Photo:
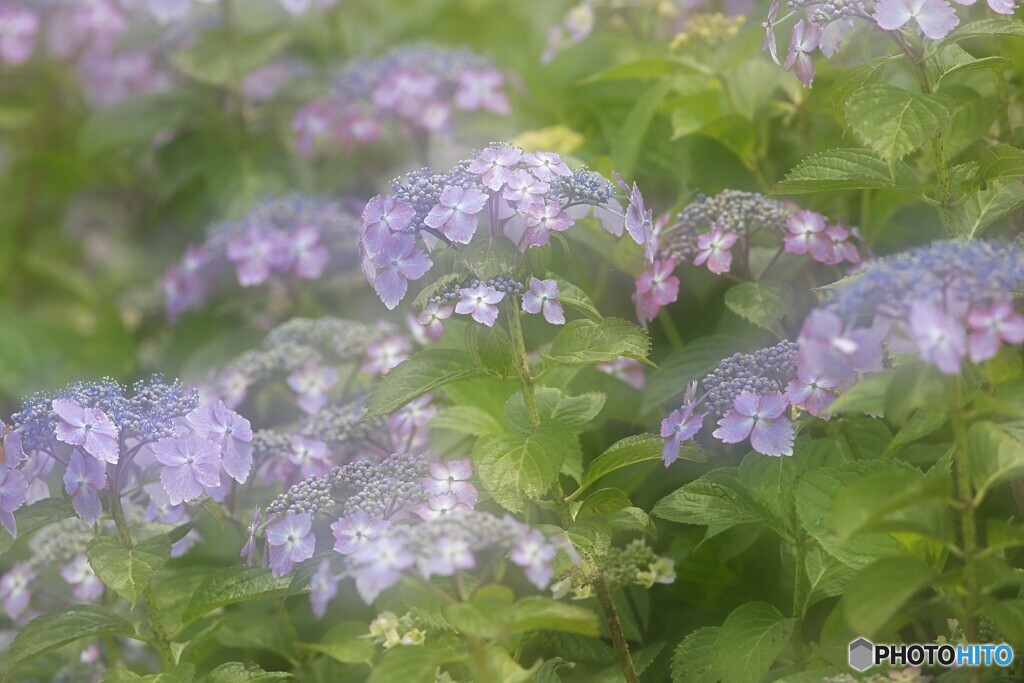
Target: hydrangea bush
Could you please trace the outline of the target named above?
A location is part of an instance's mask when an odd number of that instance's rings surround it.
[[[1024,644],[1024,313],[1022,29],[1015,1],[704,2],[592,0],[545,3],[268,0],[0,0],[0,291],[0,522],[0,666],[5,680],[194,683],[270,681],[501,682],[993,681],[1020,678],[1022,667],[877,667],[858,673],[847,664],[850,641]]]

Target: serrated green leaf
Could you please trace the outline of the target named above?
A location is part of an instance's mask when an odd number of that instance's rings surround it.
[[[952,481],[949,475],[939,474],[926,475],[917,470],[906,468],[888,468],[883,471],[876,472],[846,486],[835,498],[832,517],[834,530],[841,540],[848,540],[856,534],[872,527],[894,513],[928,502],[946,500],[952,492]]]
[[[985,149],[979,160],[979,176],[987,181],[999,178],[1017,177],[1024,174],[1024,150],[1002,144]]]
[[[102,683],[191,683],[195,677],[195,667],[190,664],[178,664],[167,671],[150,675],[139,675],[125,668],[116,668],[107,670],[102,677]]]
[[[435,669],[451,656],[444,652],[433,648],[421,647],[396,647],[387,651],[373,669],[367,683],[435,683]]]
[[[972,22],[960,27],[945,38],[942,45],[952,43],[971,38],[998,36],[1024,36],[1024,24],[1009,18],[992,18]]]
[[[919,559],[904,556],[884,558],[867,567],[851,580],[845,593],[843,602],[846,621],[855,632],[871,639],[885,627],[888,622],[902,612],[905,604],[917,593],[931,583],[936,575],[929,566]]]
[[[24,626],[18,633],[10,647],[7,658],[9,670],[38,656],[79,639],[112,635],[119,636],[135,637],[135,631],[128,621],[106,608],[88,605],[77,605],[37,617]]]
[[[631,506],[632,503],[627,495],[619,489],[613,488],[604,488],[593,492],[585,498],[576,514],[578,520],[595,515],[602,516],[608,516]]]
[[[291,581],[290,576],[274,577],[269,570],[258,567],[237,566],[222,570],[210,576],[200,584],[193,594],[188,606],[183,615],[183,621],[190,622],[218,608],[245,601],[274,598],[286,595]]]
[[[481,325],[468,325],[466,332],[466,347],[470,357],[482,374],[486,374],[504,378],[514,377],[516,373],[516,361],[511,340],[506,332],[498,326],[488,327]]]
[[[859,90],[879,77],[884,66],[889,60],[885,58],[878,58],[845,70],[841,73],[832,86],[832,98],[833,104],[837,109],[844,110],[846,102],[850,95]]]
[[[483,375],[482,371],[472,363],[467,363],[466,353],[452,349],[431,348],[419,352],[401,363],[383,376],[370,397],[367,417],[377,417],[391,413],[417,398],[450,383]]]
[[[560,302],[564,305],[575,309],[593,321],[600,322],[603,317],[587,294],[581,289],[570,282],[551,273],[547,273],[546,279],[554,279],[558,286],[558,294]]]
[[[602,477],[618,469],[643,462],[657,461],[661,459],[664,442],[657,434],[642,434],[631,436],[616,442],[591,462],[585,471],[579,488],[584,491]],[[681,444],[680,457],[687,460],[701,462],[705,460],[705,455],[698,445],[692,442]]]
[[[567,428],[574,429],[582,428],[594,420],[604,406],[607,397],[597,391],[576,396],[568,396],[558,389],[551,387],[536,387],[535,392],[535,399],[541,420],[553,420]],[[503,415],[506,425],[511,432],[521,434],[529,434],[533,428],[526,411],[525,400],[521,393],[515,393],[505,404]]]
[[[939,87],[943,79],[953,74],[977,70],[983,70],[987,69],[996,70],[1008,64],[1010,60],[997,56],[976,58],[955,43],[950,43],[942,46],[926,63],[928,79],[934,89]]]
[[[292,674],[285,672],[268,672],[254,664],[245,664],[237,662],[230,662],[221,665],[212,670],[205,679],[206,683],[290,683],[297,680]]]
[[[620,64],[600,72],[583,80],[580,84],[589,84],[604,81],[656,78],[668,75],[682,69],[683,65],[676,61],[665,59],[650,58]]]
[[[778,331],[780,322],[790,308],[792,297],[788,287],[771,282],[745,282],[733,286],[726,293],[724,299],[730,310],[755,325],[771,331]]]
[[[977,500],[981,500],[990,488],[1000,483],[1024,477],[1024,443],[1001,426],[987,421],[980,421],[971,425],[967,434],[967,442],[972,482],[975,489]]]
[[[737,469],[732,468],[720,468],[710,472],[661,499],[652,510],[653,515],[675,522],[708,526],[705,538],[710,538],[737,525],[755,523],[774,523],[775,519],[772,513],[755,500],[748,489],[739,481]]]
[[[91,541],[86,548],[86,554],[92,568],[103,583],[128,601],[134,607],[137,601],[154,576],[162,569],[170,557],[171,543],[166,535],[162,534],[137,544],[131,549],[127,549],[116,539],[108,537],[98,537]]]
[[[883,159],[889,161],[899,159],[918,149],[940,133],[953,112],[954,106],[952,99],[941,95],[914,93],[895,86],[883,84],[870,84],[851,94],[847,100],[845,113],[848,124],[855,130],[863,142]]]
[[[475,406],[463,405],[457,405],[441,409],[429,422],[430,429],[446,429],[475,436],[481,436],[487,434],[499,434],[504,432],[502,425],[488,412]]]
[[[759,683],[765,679],[773,663],[788,643],[796,620],[785,616],[769,603],[751,602],[743,605],[732,612],[719,629],[714,647],[716,668],[721,672],[723,680],[732,683]]]
[[[514,244],[504,236],[481,240],[475,240],[461,249],[459,253],[459,263],[478,278],[484,280],[501,275],[506,275],[514,270],[520,255]]]
[[[546,357],[550,361],[557,364],[572,365],[594,364],[612,361],[623,356],[646,361],[650,348],[650,340],[642,328],[635,324],[618,318],[607,318],[597,322],[586,320],[577,320],[569,322],[558,332]]]
[[[772,189],[771,194],[800,194],[839,190],[862,189],[891,189],[921,195],[921,184],[913,170],[899,159],[888,164],[866,149],[836,149],[819,153],[804,160],[788,173],[785,178]]]
[[[554,631],[572,633],[577,635],[595,637],[599,635],[598,621],[596,615],[588,609],[542,596],[528,596],[516,602],[511,610],[511,633],[515,634],[533,631]]]
[[[721,627],[702,627],[692,632],[681,641],[674,651],[672,661],[672,677],[673,683],[718,683],[721,679],[715,660],[715,645]]]
[[[960,206],[956,210],[954,218],[954,227],[958,236],[969,238],[974,238],[999,220],[1024,206],[1024,185],[1018,179],[1001,179],[990,182],[987,188],[976,192]]]
[[[556,422],[547,421],[540,424],[528,435],[487,435],[480,437],[474,445],[472,456],[476,471],[487,492],[501,505],[512,512],[522,511],[527,500],[538,498],[550,488],[558,474],[567,453],[568,437],[564,427]]]

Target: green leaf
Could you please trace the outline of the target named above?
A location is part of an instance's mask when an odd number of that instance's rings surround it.
[[[618,318],[607,318],[599,322],[588,320],[577,320],[567,323],[557,334],[546,357],[550,362],[566,365],[596,364],[615,360],[623,356],[646,361],[650,348],[650,340],[642,328],[635,324]]]
[[[997,104],[995,99],[983,94],[972,88],[954,84],[943,88],[943,94],[951,97],[955,103],[955,109],[946,126],[944,133],[944,147],[947,158],[951,159],[957,157],[975,143],[987,136],[997,115]],[[955,167],[950,170],[953,182],[958,183],[967,191],[973,191],[978,183],[976,162],[967,162],[973,164],[967,178],[960,177]],[[957,191],[957,185],[952,188]]]
[[[833,414],[852,413],[883,414],[885,407],[885,399],[895,373],[883,371],[877,374],[871,375],[859,381],[848,389],[843,391],[829,407],[829,412]]]
[[[375,645],[368,639],[364,637],[368,632],[367,624],[363,622],[348,621],[338,624],[330,629],[317,643],[304,643],[300,646],[305,649],[323,654],[339,662],[349,664],[366,664],[372,666],[376,650]]]
[[[449,383],[480,376],[484,374],[473,363],[469,363],[464,352],[451,349],[432,348],[420,351],[401,363],[383,376],[370,397],[367,417],[377,417],[391,413],[424,394],[435,390]]]
[[[222,570],[208,577],[195,591],[183,616],[183,621],[190,622],[218,608],[245,601],[274,598],[286,595],[291,580],[288,576],[274,577],[269,570],[258,567],[237,566]]]
[[[245,664],[237,662],[230,662],[221,665],[212,670],[205,679],[206,683],[290,683],[297,680],[292,674],[285,672],[267,672],[255,664]]]
[[[818,544],[812,544],[805,554],[805,573],[808,579],[807,590],[807,601],[803,607],[804,612],[810,606],[821,600],[842,595],[855,572],[849,567],[827,553]]]
[[[804,160],[771,190],[771,194],[800,194],[839,190],[862,189],[891,189],[921,195],[921,183],[912,169],[901,161],[896,160],[889,164],[875,156],[870,151],[861,149],[836,149],[819,153]]]
[[[673,683],[717,683],[722,679],[715,662],[715,647],[721,627],[703,627],[697,629],[686,636],[675,649],[672,660],[672,677]]]
[[[654,116],[672,86],[669,81],[660,81],[651,87],[638,97],[634,106],[625,119],[618,133],[612,141],[612,157],[615,167],[626,178],[632,178],[639,157],[642,143]]]
[[[962,26],[944,39],[943,45],[971,38],[996,36],[1000,35],[1007,36],[1024,36],[1024,24],[1009,18],[993,18],[976,21]]]
[[[986,69],[997,70],[1008,64],[1009,60],[1003,57],[995,56],[976,58],[955,43],[950,43],[942,46],[926,63],[928,79],[933,89],[938,88],[944,78],[957,73]]]
[[[479,438],[473,448],[472,457],[479,477],[488,493],[501,505],[512,512],[522,512],[526,500],[538,498],[552,486],[559,472],[568,450],[568,438],[565,428],[556,422],[547,421],[540,424],[528,435],[486,435]]]
[[[88,605],[78,605],[42,615],[32,620],[21,629],[10,646],[7,659],[9,670],[29,660],[74,641],[85,638],[95,638],[109,635],[135,637],[135,631],[128,621],[106,608]]]
[[[166,535],[162,534],[135,545],[131,550],[126,548],[116,539],[108,537],[99,537],[92,540],[85,549],[90,564],[100,580],[108,587],[127,600],[133,608],[141,595],[152,579],[163,567],[170,557],[171,543]]]
[[[605,81],[657,78],[671,74],[683,68],[678,62],[666,59],[648,58],[620,64],[600,72],[583,80],[580,84],[587,84]]]
[[[488,374],[503,378],[515,377],[516,373],[516,361],[511,341],[507,333],[500,326],[488,327],[481,325],[468,325],[466,332],[466,347],[469,354],[481,374]]]
[[[149,675],[139,675],[125,668],[108,669],[103,675],[101,683],[191,683],[195,677],[195,667],[190,664],[181,664],[161,673]]]
[[[557,631],[583,636],[598,637],[599,627],[596,615],[587,608],[555,600],[542,596],[529,596],[517,601],[511,611],[512,620],[511,627],[511,634],[526,633],[532,631]]]
[[[792,618],[787,618],[772,605],[761,602],[751,602],[743,605],[732,612],[720,628],[715,643],[715,662],[723,680],[732,683],[759,683],[764,680],[773,663],[788,643],[796,620]]]
[[[731,287],[725,294],[725,303],[733,312],[755,325],[771,331],[778,330],[780,321],[791,308],[792,295],[788,287],[771,282],[744,282]]]
[[[74,516],[74,512],[68,500],[60,498],[52,498],[43,499],[21,508],[14,513],[19,538],[26,538],[36,531],[51,524]],[[0,533],[0,556],[9,551],[16,541],[4,528]]]
[[[591,299],[584,291],[572,283],[549,272],[546,276],[547,279],[554,279],[558,286],[558,298],[561,303],[578,311],[594,322],[600,322],[603,318]]]
[[[518,259],[520,255],[514,244],[508,239],[503,236],[480,240],[476,240],[459,250],[459,262],[478,278],[485,280],[500,275],[504,275],[515,270]]]
[[[384,653],[379,662],[373,669],[367,683],[435,683],[435,669],[451,656],[439,650],[427,647],[395,647]]]
[[[848,124],[857,132],[862,141],[883,159],[889,161],[901,158],[918,149],[940,133],[953,112],[954,105],[951,99],[942,95],[913,93],[898,87],[884,84],[873,84],[866,86],[852,94],[847,100],[845,113]]]
[[[983,152],[979,161],[979,176],[987,181],[999,178],[1016,177],[1024,175],[1024,150],[1002,144],[998,144],[993,147],[988,148]]]
[[[1010,434],[1003,428],[991,422],[981,420],[971,425],[967,435],[967,442],[972,482],[976,492],[976,500],[980,501],[991,488],[998,484],[1024,477],[1024,443]]]
[[[686,389],[690,382],[701,378],[718,365],[723,359],[741,348],[738,340],[724,336],[715,335],[701,338],[687,344],[679,351],[674,353],[659,364],[659,369],[650,376],[643,394],[641,412],[646,413],[684,395]]]
[[[1001,179],[990,182],[987,188],[976,192],[955,210],[954,225],[957,235],[967,238],[973,238],[999,220],[1024,206],[1024,185],[1018,179]]]
[[[884,628],[890,620],[904,612],[903,607],[916,594],[931,583],[935,576],[933,570],[921,560],[906,556],[884,558],[867,567],[850,581],[843,600],[845,618],[853,631],[871,639]]]
[[[158,133],[190,123],[199,117],[205,106],[202,98],[193,93],[181,91],[166,92],[135,95],[95,111],[86,121],[79,132],[79,149],[83,157],[89,158],[128,145],[147,147]]]
[[[657,434],[641,434],[627,437],[612,445],[591,462],[585,471],[581,483],[580,489],[587,489],[602,477],[618,469],[643,462],[657,461],[661,459],[664,442]],[[697,462],[704,462],[705,454],[695,442],[684,442],[680,450],[680,458]]]
[[[217,86],[239,85],[244,76],[271,59],[291,41],[291,33],[283,28],[257,34],[237,34],[233,41],[225,41],[220,32],[205,32],[190,48],[173,54],[172,61],[184,74],[201,83]]]
[[[551,387],[536,387],[535,398],[539,414],[542,420],[553,420],[568,428],[575,429],[584,427],[596,418],[604,406],[606,399],[606,395],[596,392],[587,393],[579,396],[567,396],[558,389]],[[522,394],[517,392],[506,403],[504,409],[504,422],[511,432],[521,434],[529,434],[533,428],[526,411],[525,400]]]
[[[835,107],[840,110],[844,110],[848,98],[867,84],[877,79],[888,60],[887,58],[878,58],[862,64],[844,70],[835,81],[832,86],[832,100]]]
[[[739,480],[737,470],[730,468],[721,468],[712,471],[678,489],[658,502],[652,511],[653,515],[675,522],[708,526],[705,538],[709,538],[740,524],[775,522],[774,516],[752,497],[751,493]]]
[[[945,474],[934,474],[926,475],[914,468],[887,468],[846,486],[836,497],[833,509],[833,526],[840,539],[847,540],[896,512],[927,502],[947,499],[952,493],[952,478]]]
[[[576,514],[578,520],[593,515],[602,516],[608,516],[632,506],[630,499],[622,490],[614,488],[604,488],[596,491],[585,498]]]
[[[456,405],[441,409],[431,420],[428,426],[432,429],[446,429],[475,436],[504,433],[504,429],[498,420],[485,410],[469,405]]]

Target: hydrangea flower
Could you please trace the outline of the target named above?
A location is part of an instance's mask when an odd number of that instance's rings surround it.
[[[491,68],[468,68],[459,75],[457,88],[454,101],[456,107],[468,111],[484,110],[501,115],[507,115],[510,111],[510,105],[507,96],[503,90],[504,78],[498,70]]]
[[[710,232],[699,236],[697,240],[698,251],[693,261],[694,265],[701,265],[707,263],[708,270],[716,274],[726,273],[730,270],[733,256],[730,250],[740,237],[737,233],[724,230],[723,226],[715,225]]]
[[[697,385],[694,380],[688,387],[685,393],[683,406],[669,414],[662,422],[660,433],[665,441],[662,456],[663,463],[667,467],[674,463],[678,458],[682,442],[690,440],[702,428],[705,413],[696,412],[696,391]]]
[[[248,535],[247,540],[240,553],[240,556],[245,557],[248,565],[253,567],[256,544],[256,538],[262,524],[262,512],[259,506],[253,509],[251,523],[247,529]]]
[[[227,407],[223,401],[218,400],[214,403],[198,407],[187,415],[186,419],[198,436],[220,446],[221,464],[225,472],[239,483],[245,482],[251,469],[253,460],[251,443],[253,435],[250,422],[245,418]]]
[[[389,310],[393,310],[406,294],[409,281],[418,280],[434,265],[426,253],[416,248],[415,240],[412,236],[403,234],[390,235],[380,253],[371,259],[375,272],[372,284],[375,291]]]
[[[873,17],[881,29],[898,30],[912,20],[916,23],[921,33],[934,40],[942,39],[952,31],[959,23],[959,19],[951,5],[943,0],[878,0]]]
[[[735,400],[732,409],[718,422],[719,428],[713,434],[725,443],[739,443],[749,438],[753,448],[760,453],[772,456],[791,455],[794,435],[792,423],[783,416],[788,404],[784,395],[758,395],[744,390]]]
[[[498,313],[498,305],[504,298],[506,294],[488,286],[481,285],[474,288],[465,288],[460,290],[461,300],[455,305],[455,312],[459,314],[470,314],[474,320],[489,327],[493,327],[497,319]]]
[[[97,576],[91,566],[86,555],[79,553],[70,562],[61,568],[61,576],[67,583],[73,587],[73,594],[76,600],[83,603],[90,603],[103,594],[105,586]]]
[[[330,390],[337,384],[337,373],[334,368],[311,364],[307,364],[292,374],[287,379],[287,383],[298,395],[297,402],[300,408],[308,414],[318,413],[327,404]]]
[[[795,25],[792,32],[784,67],[788,70],[795,68],[795,72],[798,78],[804,86],[810,88],[813,82],[814,74],[814,64],[811,54],[819,47],[822,37],[822,30],[820,26],[801,19]]]
[[[193,500],[203,493],[204,487],[216,487],[220,485],[220,450],[217,445],[205,439],[190,434],[184,436],[163,438],[152,445],[153,456],[164,466],[161,471],[161,482],[172,505]]]
[[[361,545],[353,554],[353,560],[355,564],[355,578],[357,591],[367,604],[374,602],[381,592],[397,583],[403,571],[413,566],[416,559],[406,548],[403,542],[396,539],[384,537],[373,542]]]
[[[832,259],[832,240],[826,231],[826,221],[824,216],[812,211],[800,211],[790,216],[787,220],[787,227],[790,233],[784,237],[785,250],[794,254],[810,254],[814,260],[827,264]]]
[[[373,341],[366,346],[365,358],[361,367],[362,372],[374,375],[382,375],[388,372],[408,358],[412,348],[407,338],[401,335],[395,334],[378,341]]]
[[[329,472],[331,467],[331,455],[330,450],[326,444],[318,439],[295,434],[289,438],[289,448],[287,454],[287,459],[298,478],[303,479],[313,476],[322,476]]]
[[[99,519],[101,508],[98,492],[106,486],[106,471],[104,463],[94,458],[84,456],[76,449],[72,454],[63,478],[66,491],[71,498],[72,505],[75,511],[84,521],[93,524]]]
[[[432,575],[451,576],[457,572],[472,569],[476,564],[475,557],[468,543],[462,539],[454,539],[442,537],[437,540],[434,553],[430,557],[420,561],[417,565],[421,573],[428,578]]]
[[[454,312],[454,307],[436,302],[430,302],[424,308],[416,317],[416,322],[420,325],[424,327],[427,338],[435,342],[439,340],[443,334],[445,327],[443,321],[451,317]]]
[[[424,481],[424,488],[432,495],[451,493],[461,502],[470,507],[475,507],[478,497],[478,493],[475,486],[469,481],[473,473],[471,461],[467,459],[457,459],[444,462],[430,463],[428,476]]]
[[[785,396],[792,405],[807,411],[818,418],[829,419],[828,408],[836,397],[835,390],[839,383],[833,378],[816,374],[804,367],[798,366],[797,377],[788,383]]]
[[[41,23],[39,15],[30,8],[20,5],[6,4],[0,7],[0,61],[15,65],[23,64],[30,59],[34,50],[36,37]]]
[[[971,330],[968,339],[968,350],[972,362],[979,363],[994,357],[1003,342],[1015,345],[1024,344],[1024,318],[1014,310],[1009,300],[999,300],[988,306],[981,305],[973,307],[967,314],[966,320]]]
[[[550,583],[553,573],[553,561],[556,554],[555,550],[547,541],[541,532],[534,530],[524,535],[509,554],[509,559],[515,564],[523,568],[527,577],[537,588],[544,589]]]
[[[460,498],[453,493],[440,493],[442,494],[432,495],[414,510],[423,520],[428,521],[435,520],[443,516],[454,512],[458,512],[470,510],[470,506],[460,500]]]
[[[103,411],[96,408],[87,409],[70,400],[58,399],[52,401],[52,409],[59,419],[56,426],[56,435],[59,440],[73,446],[80,446],[90,455],[100,460],[113,464],[118,462],[120,446],[118,439],[119,431],[117,427]]]
[[[645,325],[656,317],[661,308],[676,301],[678,297],[680,282],[679,278],[673,275],[676,265],[675,261],[670,258],[655,260],[652,267],[642,272],[636,280],[636,291],[633,296],[639,319]]]
[[[488,199],[487,195],[475,188],[464,189],[460,187],[449,185],[442,191],[439,201],[425,218],[424,223],[428,226],[442,231],[444,235],[454,242],[468,244],[476,231],[478,223],[476,216],[482,210]]]
[[[546,321],[552,324],[561,325],[565,323],[565,318],[563,308],[559,298],[558,284],[554,279],[542,280],[531,278],[530,283],[530,290],[523,296],[522,307],[525,312],[533,314],[542,313]]]
[[[254,229],[235,237],[227,246],[227,258],[235,264],[238,282],[243,287],[259,285],[266,281],[272,270],[285,265],[289,244],[284,234],[276,230],[266,229]]]
[[[17,536],[17,527],[13,512],[26,503],[28,496],[28,484],[23,474],[19,470],[8,467],[0,462],[0,523],[13,536]]]
[[[283,517],[267,525],[265,532],[269,553],[270,566],[275,576],[281,576],[291,571],[295,564],[312,557],[315,549],[315,537],[312,533],[312,519],[309,514],[288,511]]]
[[[908,319],[910,331],[922,357],[946,374],[959,374],[966,351],[967,339],[964,327],[944,311],[929,302],[915,302],[910,308]]]
[[[310,579],[310,596],[312,612],[318,619],[322,619],[326,612],[328,603],[338,594],[338,582],[331,569],[330,560],[324,559],[320,563]]]
[[[31,594],[30,586],[35,577],[35,573],[27,562],[18,562],[0,578],[0,601],[6,614],[13,620],[17,619],[29,605]]]
[[[343,555],[349,555],[353,553],[366,542],[376,540],[389,524],[385,520],[369,516],[364,510],[358,510],[348,517],[343,517],[331,524],[331,529],[335,538],[334,550]]]

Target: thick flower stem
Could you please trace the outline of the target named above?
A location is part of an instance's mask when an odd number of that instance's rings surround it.
[[[540,417],[533,386],[533,381],[527,361],[525,343],[517,301],[516,297],[508,297],[506,304],[506,310],[509,329],[514,349],[514,360],[516,372],[519,377],[527,415],[534,428],[540,424]]]
[[[159,611],[151,588],[147,585],[143,591],[142,599],[145,605],[154,637],[153,641],[161,660],[162,665],[165,669],[174,666],[176,662],[170,647],[170,641],[161,621]],[[120,465],[115,467],[110,483],[111,487],[109,496],[111,512],[120,541],[126,549],[131,550],[133,546],[128,526],[121,503],[120,490]],[[123,458],[122,463],[127,462],[127,458]]]
[[[520,311],[513,296],[506,301],[506,310],[509,329],[513,347],[516,370],[520,380],[526,411],[531,423],[535,427],[540,424],[540,417],[526,354],[525,342],[521,324]],[[599,571],[594,582],[598,598],[607,621],[617,656],[627,683],[640,683],[631,657],[628,643],[625,638],[616,608],[612,599],[610,591]],[[573,524],[573,517],[560,482],[556,479],[550,490],[563,527],[567,529]]]
[[[621,668],[627,683],[641,683],[631,657],[628,643],[625,638],[611,592],[602,574],[598,573],[594,581],[594,586],[598,600],[606,617],[611,634],[615,651]]]
[[[967,447],[966,428],[962,404],[962,391],[961,380],[958,376],[956,380],[951,413],[951,419],[954,437],[955,476],[960,513],[964,568],[963,586],[965,591],[964,600],[962,628],[968,643],[979,643],[978,624],[980,593],[977,575],[976,561],[978,553],[977,526],[975,515],[975,503],[970,471],[970,454]],[[981,682],[981,670],[976,668],[971,673],[971,683]]]

